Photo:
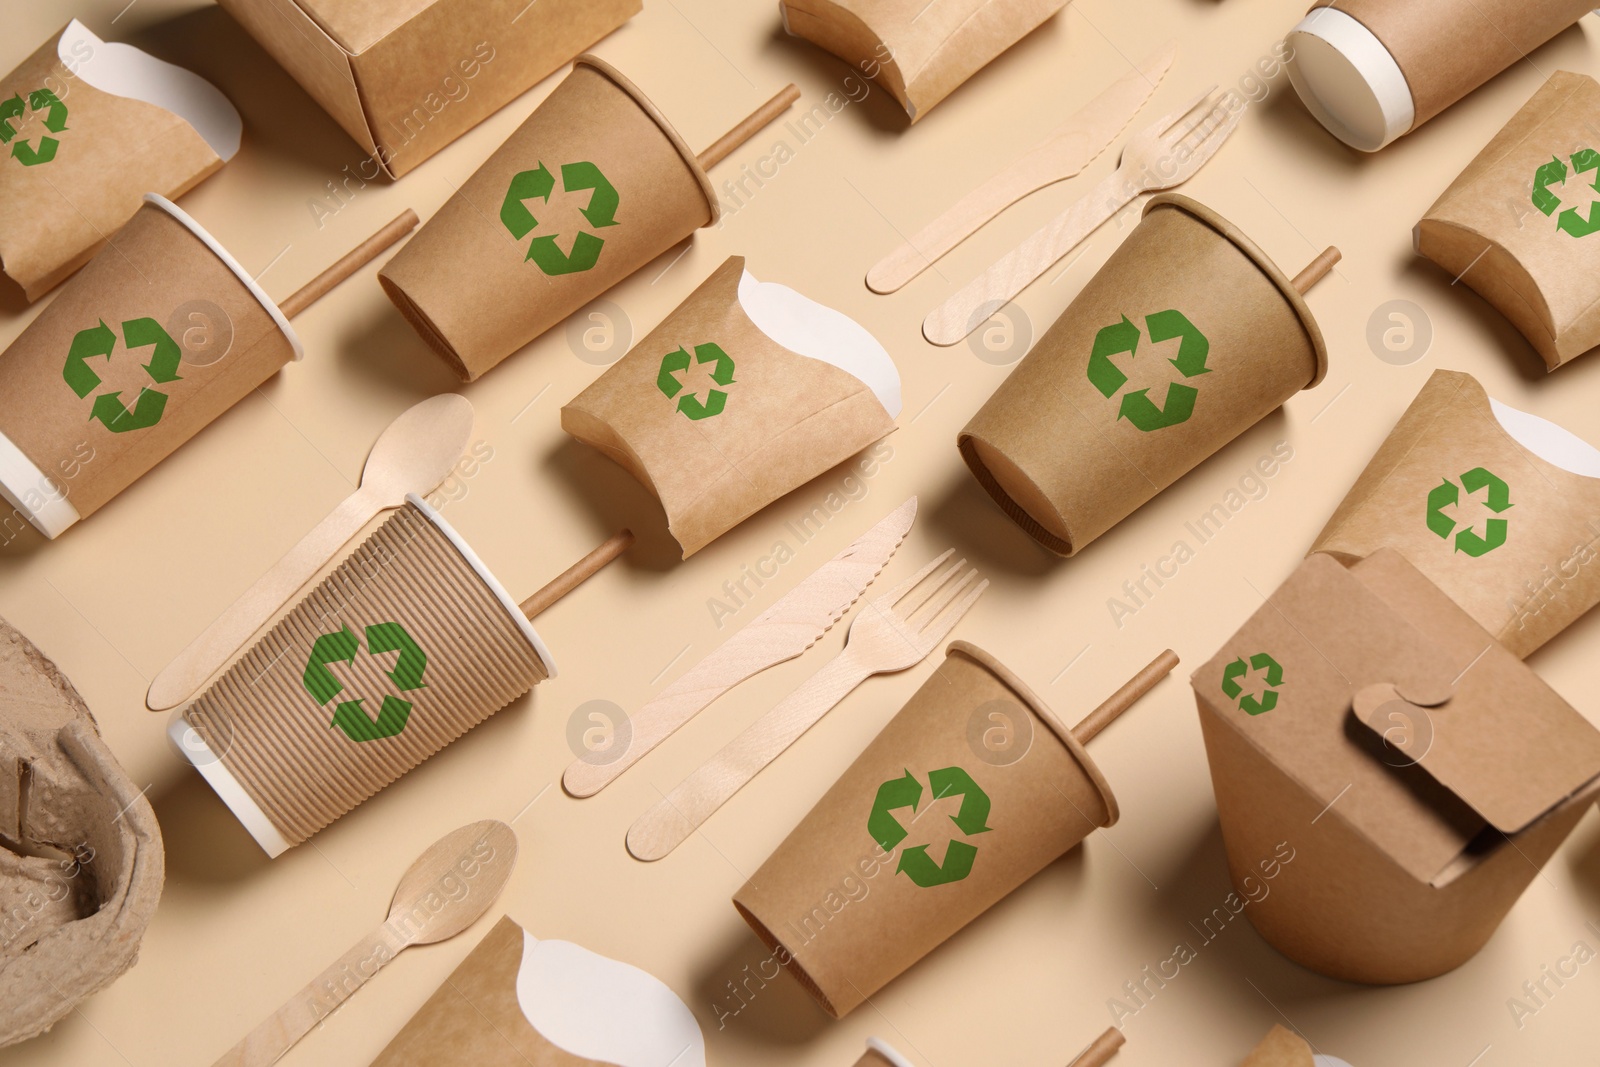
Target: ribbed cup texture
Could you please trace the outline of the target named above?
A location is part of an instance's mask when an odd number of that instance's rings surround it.
[[[542,681],[549,672],[514,616],[432,520],[410,502],[389,519],[185,712],[185,719],[206,737],[223,764],[289,842],[298,844]],[[361,699],[359,714],[378,723],[386,695],[412,703],[403,728],[392,736],[354,742],[334,721],[340,703]],[[347,629],[356,639],[352,662],[334,661],[326,668],[342,689],[322,702],[305,680],[317,639]],[[393,634],[396,622],[427,658],[419,687],[403,691],[399,684],[414,685],[414,662],[402,664],[400,651],[370,652],[368,627],[379,626],[379,634]]]

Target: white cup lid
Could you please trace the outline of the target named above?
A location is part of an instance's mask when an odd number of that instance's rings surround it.
[[[1409,131],[1415,123],[1414,98],[1404,74],[1388,49],[1367,27],[1341,10],[1327,6],[1310,12],[1287,37],[1294,54],[1288,65],[1290,81],[1307,108],[1322,125],[1347,144],[1362,151],[1375,152]]]

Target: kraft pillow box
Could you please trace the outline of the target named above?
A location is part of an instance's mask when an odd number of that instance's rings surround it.
[[[0,157],[9,157],[0,172],[0,257],[5,271],[33,302],[89,261],[112,235],[138,212],[147,191],[175,199],[212,174],[239,151],[243,122],[225,95],[196,74],[157,59],[132,46],[102,40],[75,19],[8,74],[3,84],[10,97],[0,101]]]

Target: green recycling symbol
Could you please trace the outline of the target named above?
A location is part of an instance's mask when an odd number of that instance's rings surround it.
[[[339,728],[351,742],[363,742],[396,736],[406,728],[413,703],[392,694],[386,694],[375,720],[362,707],[363,697],[344,701],[336,706],[330,726]],[[393,669],[385,673],[401,693],[427,687],[423,680],[428,658],[401,623],[389,622],[365,627],[367,655],[399,652]],[[335,662],[354,663],[359,644],[356,634],[347,625],[339,631],[322,635],[314,642],[303,676],[304,687],[323,706],[343,691],[343,685],[327,666]]]
[[[1497,516],[1512,507],[1507,483],[1483,467],[1476,467],[1459,476],[1460,486],[1447,479],[1430,491],[1427,500],[1426,522],[1429,529],[1442,539],[1449,539],[1454,531],[1454,550],[1476,559],[1506,543],[1509,524],[1505,518],[1486,519],[1484,535],[1480,537],[1467,525],[1457,530],[1457,523],[1444,513],[1444,508],[1460,503],[1461,488],[1470,494],[1486,488],[1485,506]]]
[[[1561,197],[1549,190],[1549,185],[1564,185],[1570,176],[1576,179],[1579,175],[1588,174],[1593,180],[1583,183],[1600,194],[1600,153],[1592,149],[1584,149],[1572,154],[1570,158],[1571,168],[1557,156],[1537,169],[1532,192],[1532,203],[1546,216],[1553,215],[1562,202]],[[1578,207],[1570,207],[1560,212],[1557,221],[1557,228],[1575,238],[1581,238],[1600,231],[1600,202],[1590,201],[1588,218],[1583,217]]]
[[[663,356],[657,378],[658,389],[669,398],[678,397],[677,410],[690,420],[699,421],[720,414],[726,408],[727,394],[722,389],[710,388],[704,404],[692,393],[679,394],[685,387],[676,374],[689,370],[692,356],[684,346]],[[715,363],[709,375],[712,381],[721,386],[733,385],[734,361],[715,342],[695,345],[693,361],[700,364]]]
[[[52,134],[65,131],[68,112],[65,104],[49,89],[42,88],[29,93],[25,106],[23,97],[19,94],[0,102],[0,144],[10,144],[17,135],[17,131],[11,120],[21,118],[29,108],[34,111],[47,110],[41,124]],[[11,155],[26,167],[50,162],[55,158],[59,142],[53,136],[41,135],[37,150],[25,138],[12,145]]]
[[[537,228],[538,221],[525,202],[536,198],[548,202],[555,187],[555,175],[540,162],[536,169],[519,172],[511,180],[500,210],[501,222],[518,241]],[[593,162],[581,161],[562,165],[560,169],[563,191],[569,193],[592,190],[590,201],[581,213],[594,230],[617,225],[615,214],[619,204],[619,193]],[[562,253],[556,243],[558,234],[535,237],[530,243],[525,259],[534,263],[547,275],[555,276],[587,271],[596,265],[604,243],[603,239],[588,231],[580,231],[574,239],[570,253]]]
[[[1124,314],[1120,322],[1101,329],[1095,336],[1087,368],[1088,381],[1107,399],[1111,399],[1128,381],[1128,377],[1112,360],[1112,356],[1125,353],[1131,358],[1136,355],[1141,338],[1139,327]],[[1150,399],[1147,387],[1123,395],[1117,418],[1126,418],[1138,431],[1149,432],[1183,423],[1193,415],[1198,389],[1181,381],[1168,384],[1164,407],[1159,407]],[[1168,362],[1187,379],[1208,373],[1209,340],[1182,312],[1170,309],[1145,316],[1146,331],[1152,343],[1180,339],[1178,354]]]
[[[904,776],[886,781],[878,788],[867,824],[868,833],[886,851],[892,850],[909,835],[892,813],[908,806],[914,813],[922,797],[924,787],[908,769]],[[968,838],[989,831],[990,799],[964,769],[953,766],[929,772],[928,780],[934,800],[955,795],[963,797],[959,810],[950,819]],[[925,888],[961,881],[971,874],[978,849],[969,842],[953,839],[948,844],[943,866],[936,864],[927,853],[927,844],[903,850],[896,872],[906,874],[915,885]]]
[[[150,359],[143,367],[152,381],[161,384],[182,380],[178,373],[182,356],[180,347],[156,319],[146,317],[127,320],[120,324],[126,349],[153,347]],[[63,370],[63,379],[80,399],[88,396],[103,381],[87,362],[92,357],[103,357],[109,362],[116,345],[116,332],[101,319],[97,326],[79,331],[72,340]],[[168,398],[166,394],[146,386],[139,393],[131,411],[122,404],[120,390],[102,393],[94,399],[89,421],[100,420],[110,432],[119,433],[151,427],[161,420]]]
[[[1253,716],[1269,712],[1276,707],[1279,695],[1278,688],[1283,682],[1283,668],[1270,654],[1263,652],[1251,656],[1247,662],[1242,656],[1224,667],[1221,689],[1227,697],[1238,702],[1240,709]],[[1267,687],[1259,699],[1252,695],[1243,695],[1243,688],[1240,681],[1252,668],[1264,672]]]

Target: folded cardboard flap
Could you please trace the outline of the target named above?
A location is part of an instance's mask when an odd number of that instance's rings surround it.
[[[1586,194],[1570,205],[1564,192],[1567,184],[1590,185],[1579,173],[1600,146],[1593,133],[1600,106],[1600,83],[1585,75],[1558,70],[1463,170],[1414,227],[1415,250],[1457,277],[1510,319],[1552,369],[1600,344],[1600,246],[1587,240],[1594,216]]]
[[[1397,552],[1385,548],[1347,568],[1327,554],[1313,553],[1197,676],[1199,691],[1239,733],[1389,860],[1422,884],[1443,885],[1468,871],[1506,841],[1600,786],[1600,733]],[[1269,701],[1240,694],[1248,673],[1266,666],[1274,668],[1263,680],[1277,692]],[[1220,678],[1223,701],[1212,698],[1210,678]]]
[[[641,0],[472,0],[218,0],[225,8],[371,156],[377,168],[392,178],[402,176],[640,11]]]

